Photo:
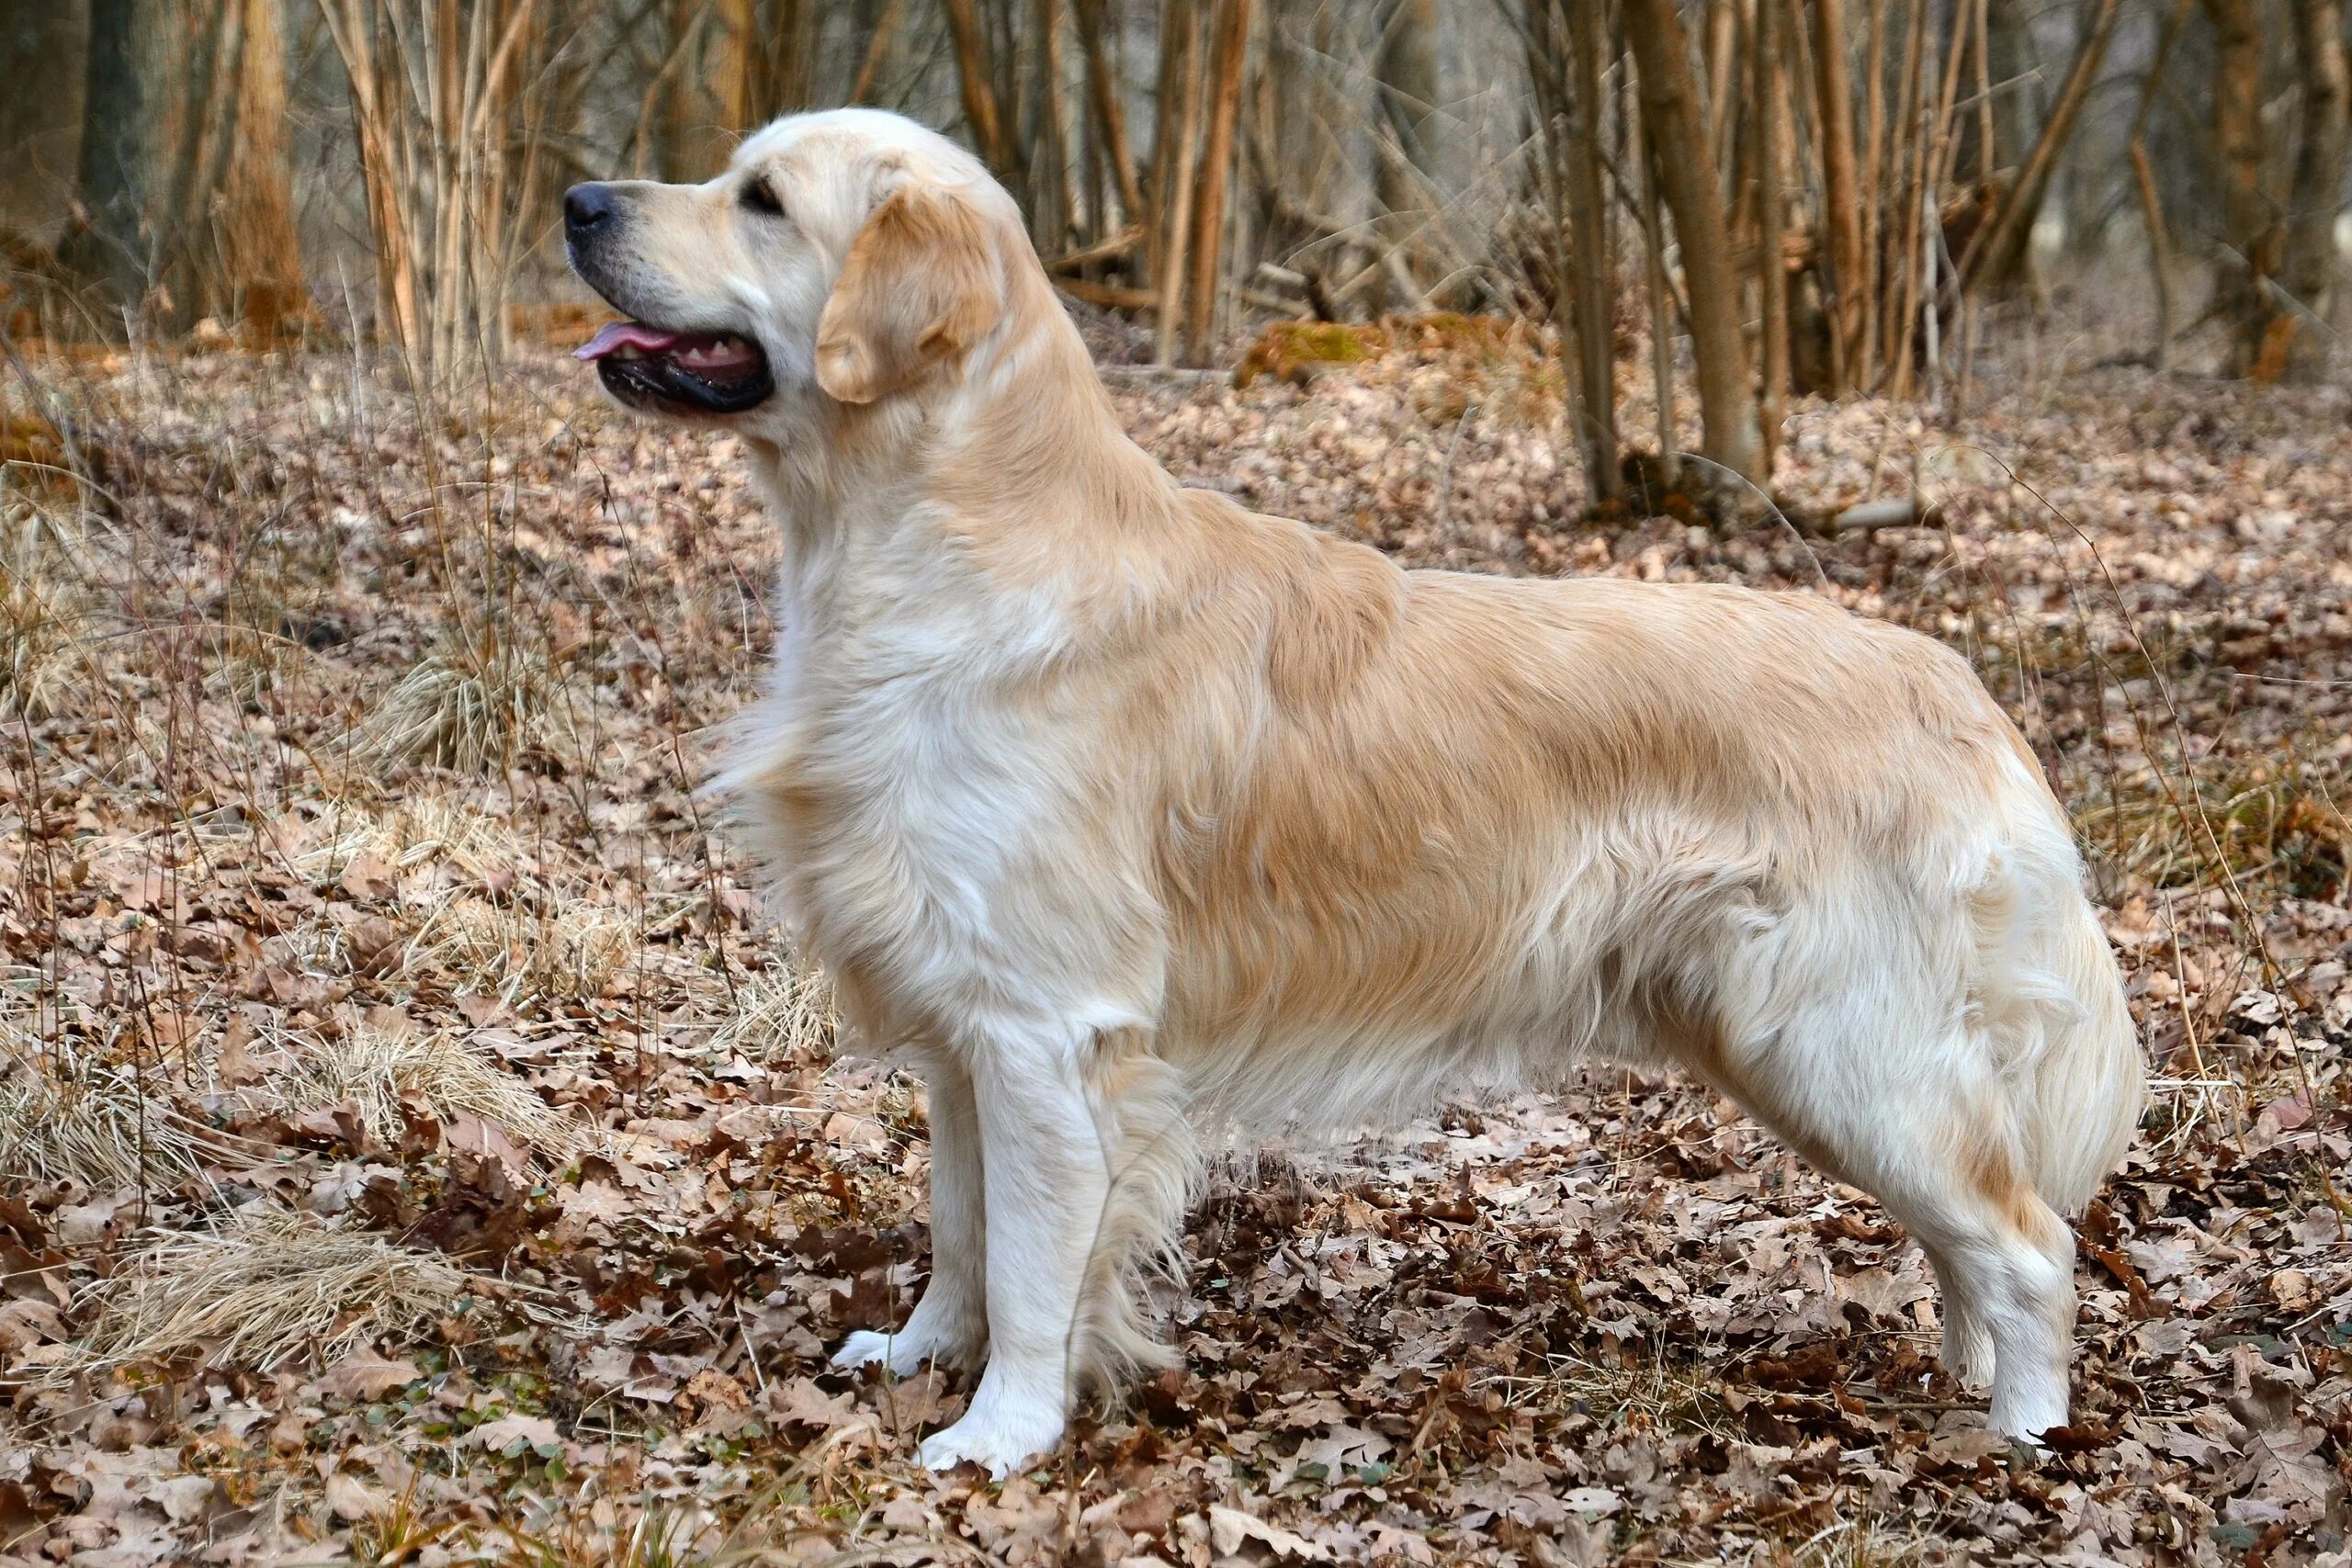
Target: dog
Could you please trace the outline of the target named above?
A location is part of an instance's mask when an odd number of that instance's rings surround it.
[[[1579,1059],[1677,1066],[1726,1095],[1827,1173],[1874,1194],[1924,1247],[1943,1294],[1945,1366],[1990,1388],[1990,1425],[2026,1439],[2065,1423],[2075,1298],[2068,1213],[2086,1202],[2132,1140],[2143,1095],[2140,1046],[2069,827],[2031,752],[1959,655],[1929,639],[1794,593],[1405,570],[1374,549],[1177,484],[1128,438],[1004,191],[969,152],[901,117],[849,108],[786,118],[743,141],[726,172],[704,185],[584,184],[564,197],[575,271],[624,317],[579,351],[623,405],[734,433],[783,536],[774,677],[724,771],[797,945],[831,976],[846,1024],[915,1061],[930,1088],[932,1278],[902,1328],[850,1336],[836,1366],[982,1368],[967,1413],[922,1444],[924,1462],[1005,1472],[1058,1447],[1077,1393],[1169,1361],[1139,1292],[1174,1250],[1204,1140],[1234,1128],[1362,1125],[1475,1087],[1553,1082]]]

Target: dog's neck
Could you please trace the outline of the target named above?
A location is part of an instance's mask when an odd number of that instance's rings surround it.
[[[922,389],[870,405],[852,406],[811,397],[804,434],[750,443],[756,477],[784,535],[782,590],[791,607],[821,617],[853,615],[875,594],[896,597],[904,575],[883,566],[949,552],[971,562],[973,583],[1034,601],[1039,594],[1069,608],[1116,598],[1130,614],[1161,573],[1153,565],[1183,531],[1184,508],[1175,481],[1127,437],[1083,344],[1042,276],[1016,280],[1004,324],[954,370]]]

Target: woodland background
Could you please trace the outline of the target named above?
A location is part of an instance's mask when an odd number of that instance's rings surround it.
[[[2352,1423],[2351,1106],[2352,406],[2343,334],[2351,98],[2340,0],[64,0],[0,13],[0,1564],[910,1562],[2346,1563]],[[927,1270],[922,1087],[884,1064],[835,1058],[824,984],[780,943],[700,777],[761,676],[774,543],[727,437],[622,417],[562,355],[605,314],[561,269],[555,198],[580,177],[702,178],[771,114],[854,101],[901,109],[974,144],[1015,192],[1132,434],[1179,476],[1430,566],[1746,583],[1822,594],[1959,647],[2016,718],[2075,817],[2152,1062],[2146,1136],[2083,1227],[2077,1424],[2046,1456],[2009,1449],[1939,1364],[1929,1280],[1901,1233],[1690,1085],[1609,1071],[1346,1146],[1277,1147],[1213,1184],[1167,1308],[1186,1365],[1080,1422],[1054,1461],[999,1487],[916,1468],[913,1439],[961,1408],[961,1380],[854,1381],[824,1368],[841,1334],[901,1317]]]

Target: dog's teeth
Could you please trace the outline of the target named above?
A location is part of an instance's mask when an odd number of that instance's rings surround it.
[[[633,360],[642,357],[641,351],[634,344],[625,344],[615,351],[614,357],[621,359]]]

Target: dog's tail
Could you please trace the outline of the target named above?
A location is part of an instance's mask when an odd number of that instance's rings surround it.
[[[2019,1111],[2029,1171],[2038,1193],[2063,1214],[2079,1212],[2121,1159],[2138,1125],[2145,1095],[2143,1055],[2112,953],[2089,907],[2076,894],[2072,909],[2058,923],[2052,957],[2058,980],[2075,1006],[2049,1009],[2048,1035]]]
[[[2062,820],[2015,843],[1977,892],[1975,909],[1979,965],[1978,1020],[2008,1083],[2013,1120],[2030,1181],[2043,1201],[2062,1213],[2078,1213],[2120,1162],[2137,1127],[2145,1095],[2143,1056],[2114,956],[2079,884],[2080,865]]]

